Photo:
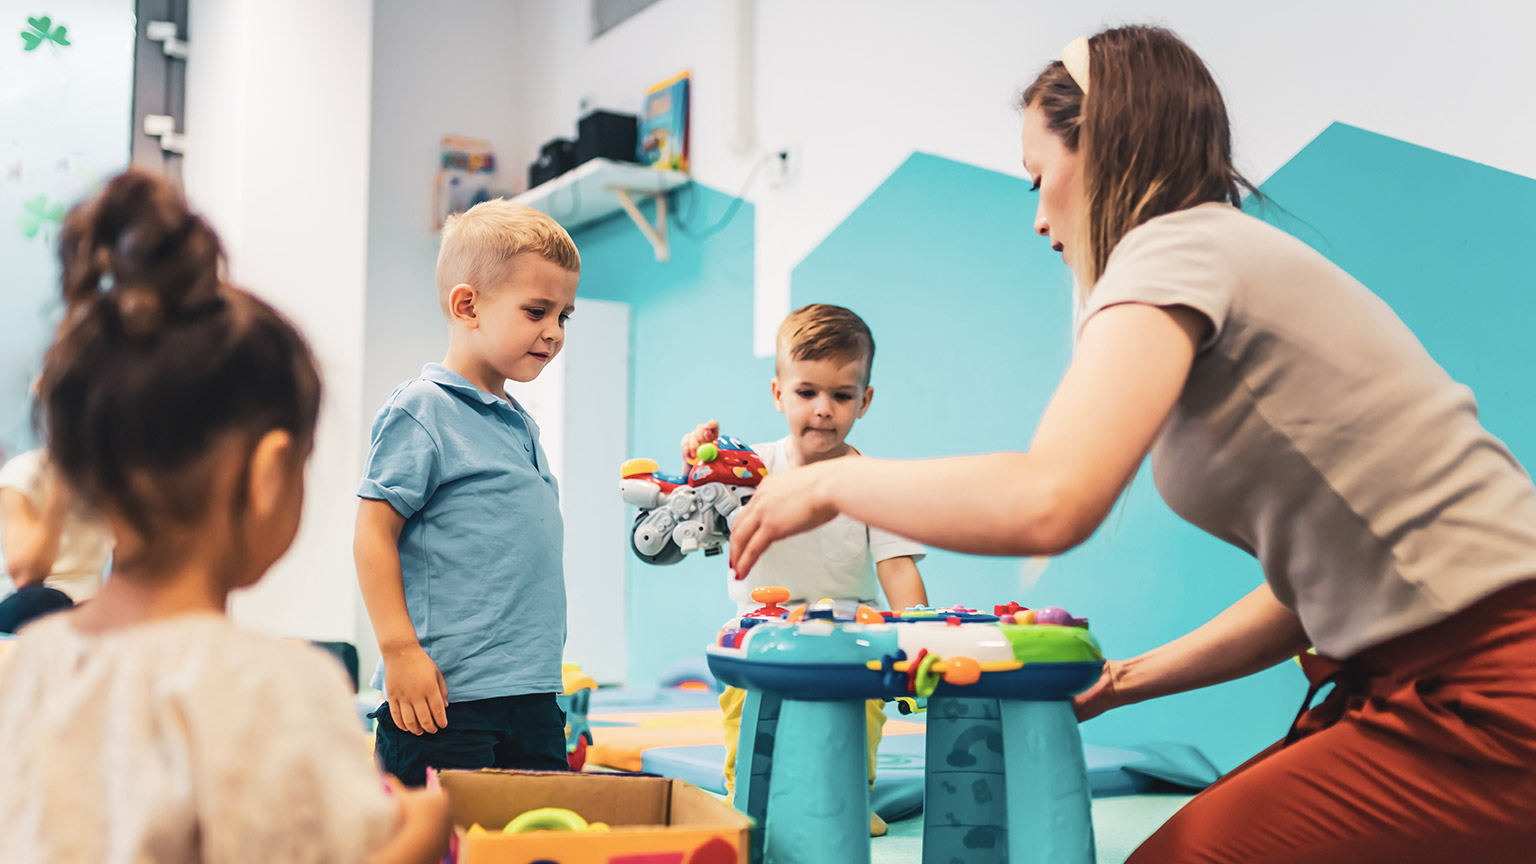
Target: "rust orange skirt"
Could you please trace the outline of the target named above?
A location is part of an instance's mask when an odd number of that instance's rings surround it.
[[[1286,739],[1265,750],[1193,799],[1132,855],[1127,864],[1246,862],[1250,864],[1321,864],[1371,862],[1482,864],[1536,862],[1536,581],[1510,587],[1434,625],[1390,641],[1343,662],[1307,655],[1302,664],[1313,687],[1307,702],[1328,683],[1334,687],[1318,706],[1302,710]]]

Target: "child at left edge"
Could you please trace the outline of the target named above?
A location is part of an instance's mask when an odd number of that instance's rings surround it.
[[[565,717],[556,700],[562,689],[561,661],[566,634],[563,533],[558,493],[534,420],[505,390],[506,381],[533,381],[562,348],[579,281],[580,257],[568,233],[546,214],[497,198],[448,219],[443,230],[436,272],[439,303],[449,329],[449,348],[442,363],[427,363],[419,377],[398,386],[375,419],[362,483],[354,549],[360,587],[378,642],[382,660],[373,680],[387,700],[377,709],[376,755],[382,767],[411,786],[425,783],[427,768],[567,770]]]

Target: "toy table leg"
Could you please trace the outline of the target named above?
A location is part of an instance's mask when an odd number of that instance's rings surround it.
[[[775,737],[773,774],[768,796],[765,853],[766,864],[869,864],[871,857],[869,832],[865,703],[862,699],[843,702],[809,702],[785,699],[779,709],[779,734]]]
[[[1046,701],[1038,702],[1005,700],[1000,703],[1005,745],[1009,864],[1093,864],[1095,857],[1090,794],[1077,721],[1069,701]]]
[[[763,857],[763,842],[775,739],[782,699],[777,695],[748,690],[743,704],[736,760],[734,806],[755,821],[755,828],[751,833],[751,863],[760,864]]]
[[[923,864],[948,864],[957,860],[972,864],[1002,864],[1008,860],[1004,743],[999,705],[994,698],[932,698],[927,711],[927,726],[923,850]]]

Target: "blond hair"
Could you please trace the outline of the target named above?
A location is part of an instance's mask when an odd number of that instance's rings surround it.
[[[863,384],[867,386],[871,378],[875,344],[870,328],[857,314],[843,307],[827,304],[810,304],[793,312],[781,323],[776,340],[776,372],[780,364],[790,360],[803,361],[834,359],[850,362],[864,360]]]
[[[534,254],[571,272],[580,272],[580,255],[569,233],[552,218],[530,207],[499,198],[479,203],[465,212],[448,217],[441,233],[441,242],[436,268],[436,280],[441,308],[447,316],[449,292],[458,284],[468,284],[479,290],[489,290],[505,279],[507,265],[518,254]]]

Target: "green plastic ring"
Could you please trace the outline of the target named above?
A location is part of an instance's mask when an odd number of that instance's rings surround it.
[[[587,821],[577,813],[564,808],[541,808],[526,812],[513,819],[503,830],[503,834],[515,834],[536,831],[585,831],[588,827]]]
[[[927,654],[920,663],[913,682],[914,694],[920,698],[926,699],[932,695],[940,680],[940,676],[932,671],[932,667],[939,662],[940,658],[937,654]]]

